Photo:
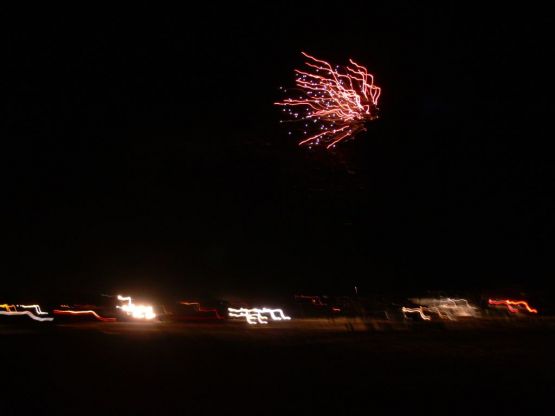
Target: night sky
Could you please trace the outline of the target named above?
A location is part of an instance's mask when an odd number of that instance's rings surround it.
[[[49,294],[65,291],[102,293],[129,290],[221,296],[234,293],[351,293],[355,283],[363,293],[433,290],[479,290],[499,287],[541,291],[553,287],[554,172],[551,125],[553,108],[552,15],[543,10],[463,8],[408,5],[383,1],[333,6],[265,2],[220,6],[215,3],[171,9],[138,3],[132,7],[100,8],[93,4],[72,9],[17,10],[10,15],[2,66],[9,71],[2,78],[3,125],[9,130],[3,141],[3,231],[2,292]],[[331,151],[299,147],[279,123],[280,112],[272,103],[281,98],[279,87],[293,85],[293,68],[302,65],[301,50],[341,65],[351,57],[368,68],[382,89],[381,118],[368,126],[368,131]]]

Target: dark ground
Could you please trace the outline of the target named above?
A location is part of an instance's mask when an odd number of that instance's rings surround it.
[[[379,413],[478,414],[509,411],[522,414],[552,414],[555,332],[548,326],[501,328],[470,328],[450,329],[416,325],[404,330],[349,332],[339,326],[334,329],[282,327],[247,328],[241,325],[176,325],[167,323],[150,325],[117,323],[117,324],[17,328],[12,326],[1,326],[3,383],[0,415],[39,414],[239,414],[246,415],[277,414],[373,414]]]

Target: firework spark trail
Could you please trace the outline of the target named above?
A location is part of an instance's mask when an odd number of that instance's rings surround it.
[[[343,68],[333,67],[327,62],[316,58],[306,53],[301,53],[308,59],[305,63],[309,69],[303,70],[295,69],[296,80],[295,97],[287,98],[274,104],[285,107],[283,111],[289,115],[293,121],[299,121],[304,123],[304,135],[308,136],[299,142],[299,145],[314,145],[325,144],[328,149],[366,129],[366,123],[377,118],[378,102],[382,89],[375,85],[373,75],[368,73],[367,69],[350,59],[350,65]]]

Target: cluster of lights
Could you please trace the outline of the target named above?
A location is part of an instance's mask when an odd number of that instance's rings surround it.
[[[522,311],[526,311],[533,314],[537,314],[538,310],[529,306],[528,302],[521,300],[516,300],[506,299],[502,300],[488,299],[488,304],[494,306],[506,306],[508,311],[512,313],[518,313]]]
[[[228,313],[229,317],[236,318],[244,318],[248,324],[267,324],[269,318],[273,321],[277,321],[290,320],[291,318],[285,315],[282,309],[258,308],[254,308],[250,309],[246,308],[228,308]]]
[[[290,120],[302,123],[304,136],[299,145],[316,145],[325,144],[328,149],[333,147],[338,143],[351,137],[365,130],[365,123],[378,118],[378,100],[382,89],[374,84],[374,77],[362,66],[349,59],[350,65],[341,68],[302,52],[307,59],[305,63],[309,69],[303,70],[295,69],[296,80],[296,88],[292,89],[290,97],[274,104],[283,107],[283,110]]]
[[[51,317],[44,317],[44,315],[48,315],[48,313],[41,310],[40,305],[18,305],[0,304],[0,315],[5,316],[27,316],[35,321],[42,322],[50,322],[55,319]],[[34,312],[29,311],[32,309]]]
[[[124,312],[128,316],[140,320],[151,320],[157,317],[151,305],[138,305],[134,304],[131,297],[125,297],[118,295],[117,299],[122,302],[127,302],[122,305],[116,307]]]

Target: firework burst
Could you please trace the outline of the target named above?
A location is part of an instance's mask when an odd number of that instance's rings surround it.
[[[375,85],[373,75],[368,73],[367,69],[351,60],[349,65],[342,67],[337,66],[333,67],[329,63],[302,52],[307,59],[305,63],[308,68],[304,70],[295,69],[295,88],[284,91],[291,94],[288,98],[274,104],[283,107],[283,111],[293,122],[297,121],[303,124],[303,138],[298,145],[325,145],[328,149],[334,147],[338,143],[352,137],[361,132],[366,130],[366,123],[378,117],[378,100],[382,89]]]

